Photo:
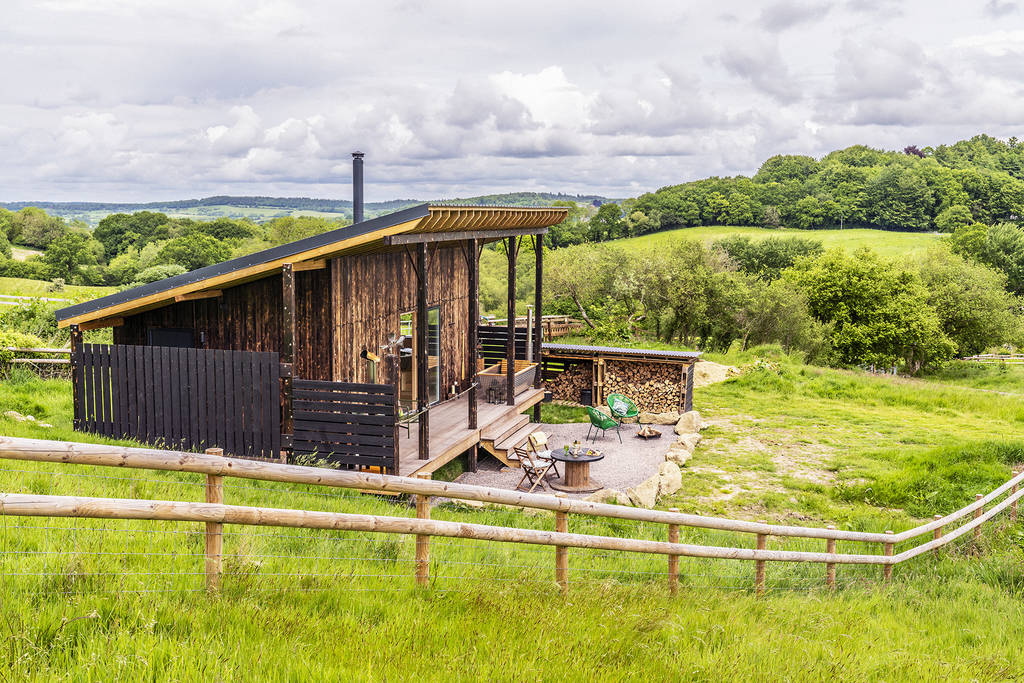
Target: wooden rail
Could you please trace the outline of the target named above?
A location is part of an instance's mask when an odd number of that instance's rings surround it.
[[[667,555],[671,591],[678,579],[678,563],[672,558],[685,557],[754,561],[756,565],[755,588],[759,594],[765,589],[767,562],[812,562],[826,565],[826,585],[834,588],[836,565],[881,565],[884,579],[889,580],[892,567],[937,549],[971,532],[975,540],[982,525],[1009,508],[1013,516],[1024,493],[1024,473],[1016,473],[1008,482],[957,511],[898,534],[844,531],[833,528],[796,527],[588,502],[567,498],[412,478],[269,463],[222,457],[216,452],[204,454],[0,437],[0,458],[31,461],[201,473],[208,475],[208,503],[10,494],[0,494],[0,515],[129,519],[204,522],[219,538],[223,524],[276,526],[408,534],[417,535],[416,581],[423,586],[429,582],[429,537],[434,536],[555,546],[555,579],[564,592],[568,587],[568,548],[585,548]],[[228,505],[219,500],[220,478],[224,476],[416,495],[417,516],[412,518]],[[556,512],[554,531],[430,520],[429,498],[433,496],[504,504]],[[568,513],[667,524],[669,541],[663,541],[568,533]],[[678,526],[749,533],[757,535],[754,549],[678,543]],[[824,552],[767,550],[768,536],[826,539]],[[884,554],[835,553],[836,540],[882,544]],[[221,545],[208,537],[208,586],[214,591],[220,584],[209,572],[219,572]],[[932,540],[896,554],[895,545],[928,534]],[[942,535],[943,526],[972,514],[972,520]],[[1009,490],[1010,494],[994,505],[988,505]]]

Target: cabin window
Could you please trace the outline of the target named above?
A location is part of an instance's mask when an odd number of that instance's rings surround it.
[[[148,328],[148,344],[151,346],[158,346],[184,348],[195,348],[195,330],[191,328]]]
[[[403,405],[414,406],[417,394],[416,381],[415,317],[414,312],[401,313],[399,333],[403,338],[399,348],[401,373],[399,391],[399,398]],[[441,361],[440,356],[440,314],[438,305],[427,309],[427,365],[428,401],[432,404],[440,400]]]

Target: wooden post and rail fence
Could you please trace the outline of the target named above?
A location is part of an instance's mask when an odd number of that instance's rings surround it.
[[[555,581],[563,592],[569,589],[570,550],[575,548],[665,555],[670,591],[677,590],[679,557],[750,561],[755,563],[754,588],[759,595],[766,590],[769,562],[814,563],[825,564],[825,584],[833,589],[838,565],[880,565],[884,581],[891,580],[893,567],[937,550],[968,533],[976,545],[982,526],[1008,508],[1011,521],[1015,519],[1024,473],[1016,471],[1009,481],[957,511],[900,533],[877,533],[772,524],[607,504],[553,496],[423,479],[291,465],[223,457],[217,448],[203,454],[101,445],[0,437],[0,459],[206,474],[206,502],[120,499],[0,493],[0,516],[51,517],[196,522],[206,523],[206,585],[211,592],[219,589],[224,524],[232,524],[414,535],[416,539],[415,582],[422,587],[430,583],[430,539],[439,537],[554,547]],[[404,517],[230,505],[223,501],[223,477],[325,486],[372,492],[407,494],[414,497],[416,517]],[[475,501],[555,512],[554,530],[547,530],[434,520],[430,519],[430,497]],[[667,525],[666,541],[568,532],[569,514]],[[679,527],[746,533],[755,535],[755,548],[679,543]],[[822,552],[767,549],[769,537],[824,540]],[[883,554],[836,553],[836,541],[881,545]],[[929,534],[932,540],[896,553],[895,546]],[[942,530],[970,514],[972,519],[944,535]]]

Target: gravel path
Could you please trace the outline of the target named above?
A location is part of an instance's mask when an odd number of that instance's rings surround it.
[[[603,437],[599,436],[594,442],[585,441],[589,423],[543,424],[538,429],[548,434],[550,447],[559,449],[577,439],[587,447],[594,448],[604,453],[605,459],[591,463],[590,472],[592,480],[604,487],[623,491],[642,482],[656,473],[674,439],[672,425],[655,427],[662,432],[661,438],[646,440],[635,437],[638,425],[622,425],[622,445],[614,431],[608,431]],[[468,484],[513,489],[522,477],[522,471],[517,468],[508,468],[493,457],[480,456],[477,473],[466,472],[459,476],[456,481]],[[554,493],[551,489],[538,486],[535,492]],[[570,497],[581,498],[589,494],[569,494]]]

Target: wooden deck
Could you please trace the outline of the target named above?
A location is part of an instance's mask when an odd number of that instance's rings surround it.
[[[544,389],[530,389],[517,396],[515,406],[489,404],[482,401],[478,402],[478,429],[472,430],[468,428],[468,400],[466,396],[432,407],[430,413],[429,460],[418,459],[418,426],[412,423],[409,436],[403,428],[399,433],[399,474],[404,477],[420,473],[432,473],[470,448],[479,444],[482,432],[492,425],[506,420],[514,414],[522,413],[543,400]]]

